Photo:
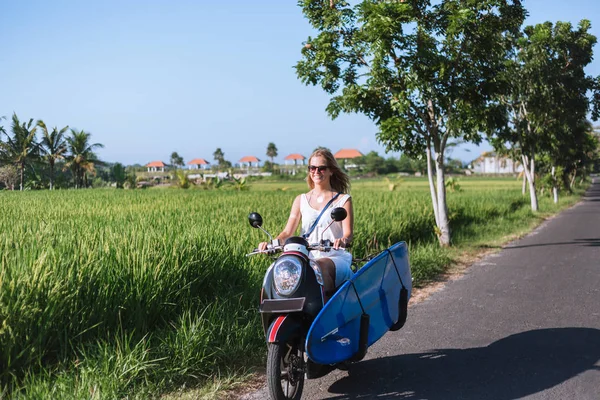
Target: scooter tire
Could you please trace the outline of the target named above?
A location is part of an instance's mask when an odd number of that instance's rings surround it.
[[[267,368],[267,386],[272,400],[300,400],[303,390],[305,376],[303,355],[296,345],[285,343],[269,343],[268,347]],[[290,373],[293,375],[290,380]]]

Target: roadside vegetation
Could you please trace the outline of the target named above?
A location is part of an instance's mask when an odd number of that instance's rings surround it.
[[[0,193],[0,293],[0,366],[3,394],[17,398],[149,398],[185,387],[211,385],[248,372],[260,365],[265,350],[257,310],[261,278],[270,260],[244,257],[264,237],[249,227],[246,218],[250,211],[261,211],[267,229],[276,232],[284,226],[292,199],[305,188],[300,182],[283,191],[276,182],[266,182],[250,191],[157,190],[135,191],[41,191]],[[383,178],[352,182],[357,217],[354,256],[361,257],[402,240],[408,242],[415,285],[425,285],[465,251],[478,251],[494,242],[529,229],[542,218],[530,210],[519,181],[512,179],[465,179],[450,199],[450,216],[455,232],[453,249],[439,248],[428,198],[427,180],[411,178],[403,180],[393,192]],[[559,209],[547,196],[540,203],[549,214]],[[564,196],[560,208],[573,203],[577,196]]]

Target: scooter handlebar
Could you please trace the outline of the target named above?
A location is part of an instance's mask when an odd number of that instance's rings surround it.
[[[325,239],[327,240],[322,240],[321,243],[316,243],[309,245],[308,250],[316,250],[324,252],[329,252],[327,251],[335,250],[333,247],[333,242],[329,241],[331,240]],[[342,250],[346,250],[351,247],[348,245],[345,247],[340,247],[337,249]]]
[[[269,244],[266,250],[255,249],[250,253],[246,254],[247,257],[259,254],[264,254],[271,255],[283,251],[283,246],[281,245],[274,246]],[[330,252],[333,248],[333,244],[330,240],[325,240],[320,243],[316,243],[310,244],[307,248],[307,250],[317,250],[323,252]],[[344,248],[339,249],[347,249],[348,247]]]
[[[282,251],[283,247],[284,246],[276,246],[268,245],[266,250],[263,250],[255,249],[250,253],[246,254],[246,258],[247,257],[259,254],[268,254],[268,255],[277,253],[278,252]]]

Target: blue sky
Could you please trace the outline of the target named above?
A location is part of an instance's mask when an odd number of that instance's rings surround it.
[[[374,149],[384,156],[384,148],[376,142],[374,124],[363,115],[344,115],[333,121],[324,113],[329,98],[320,88],[303,85],[296,77],[293,66],[300,59],[301,44],[312,32],[295,0],[261,1],[129,1],[5,0],[0,15],[0,114],[9,118],[14,111],[22,119],[43,119],[48,126],[68,126],[89,131],[94,141],[106,145],[98,153],[105,161],[144,164],[155,159],[168,162],[171,151],[176,151],[187,161],[197,157],[213,162],[212,155],[218,146],[232,163],[249,154],[264,160],[267,144],[274,141],[279,151],[278,162],[288,154],[298,152],[308,156],[316,146],[325,146],[335,151],[341,148],[356,148],[365,153]],[[583,18],[591,19],[593,34],[600,38],[600,2],[596,0],[530,0],[523,3],[529,12],[527,24],[561,20],[576,23]],[[463,145],[451,155],[469,162],[488,148]],[[600,75],[600,63],[598,55],[587,71],[590,75]]]

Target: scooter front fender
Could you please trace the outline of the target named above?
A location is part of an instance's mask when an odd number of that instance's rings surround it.
[[[267,331],[266,340],[267,338],[267,343],[274,343],[285,342],[295,336],[299,335],[301,327],[301,323],[291,314],[283,314],[275,318],[270,325]]]

